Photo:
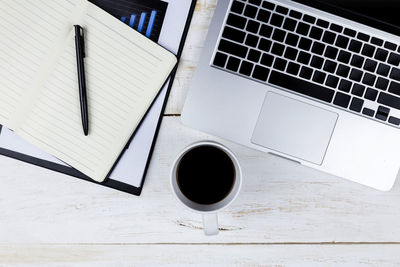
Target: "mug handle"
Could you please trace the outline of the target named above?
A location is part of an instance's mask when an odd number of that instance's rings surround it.
[[[217,213],[214,213],[210,214],[204,214],[202,215],[203,221],[204,232],[206,236],[216,235],[219,233],[218,220]]]

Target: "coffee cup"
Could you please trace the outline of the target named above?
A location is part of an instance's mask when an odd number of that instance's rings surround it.
[[[202,141],[193,144],[185,148],[177,157],[173,165],[171,173],[171,184],[172,190],[178,201],[191,210],[202,215],[204,230],[205,235],[215,235],[219,233],[217,213],[230,205],[237,197],[242,184],[242,172],[238,161],[235,155],[227,148],[221,144],[211,141]]]

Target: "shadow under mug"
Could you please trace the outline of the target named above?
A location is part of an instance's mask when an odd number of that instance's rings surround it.
[[[205,235],[217,235],[219,231],[217,213],[230,205],[236,198],[241,189],[242,181],[242,172],[238,161],[235,155],[226,147],[218,143],[211,141],[202,141],[193,144],[185,148],[177,157],[173,165],[171,173],[171,184],[172,190],[177,199],[185,206],[191,210],[202,215]],[[178,166],[182,158],[191,150],[201,146],[212,146],[224,152],[229,156],[234,166],[235,172],[235,176],[234,183],[229,194],[225,198],[218,202],[211,204],[201,204],[194,202],[186,197],[182,192],[178,184],[177,177]]]

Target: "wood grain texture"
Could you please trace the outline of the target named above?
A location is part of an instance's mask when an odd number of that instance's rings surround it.
[[[168,266],[237,266],[250,267],[254,266],[267,267],[298,266],[316,267],[325,266],[376,266],[385,267],[398,266],[400,260],[399,245],[387,245],[383,246],[371,245],[355,245],[350,247],[346,245],[327,245],[323,246],[307,245],[272,245],[268,247],[257,245],[134,245],[14,245],[10,246],[0,246],[0,266],[25,266],[29,264],[36,266],[122,266],[158,266],[162,264]]]

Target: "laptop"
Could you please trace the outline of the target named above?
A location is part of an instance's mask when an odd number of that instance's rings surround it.
[[[283,0],[279,1],[249,0],[219,0],[200,61],[187,97],[182,116],[183,124],[252,148],[260,150],[383,191],[391,189],[399,172],[400,162],[400,22],[398,18],[400,4],[392,0],[372,0],[368,1],[350,0]]]

